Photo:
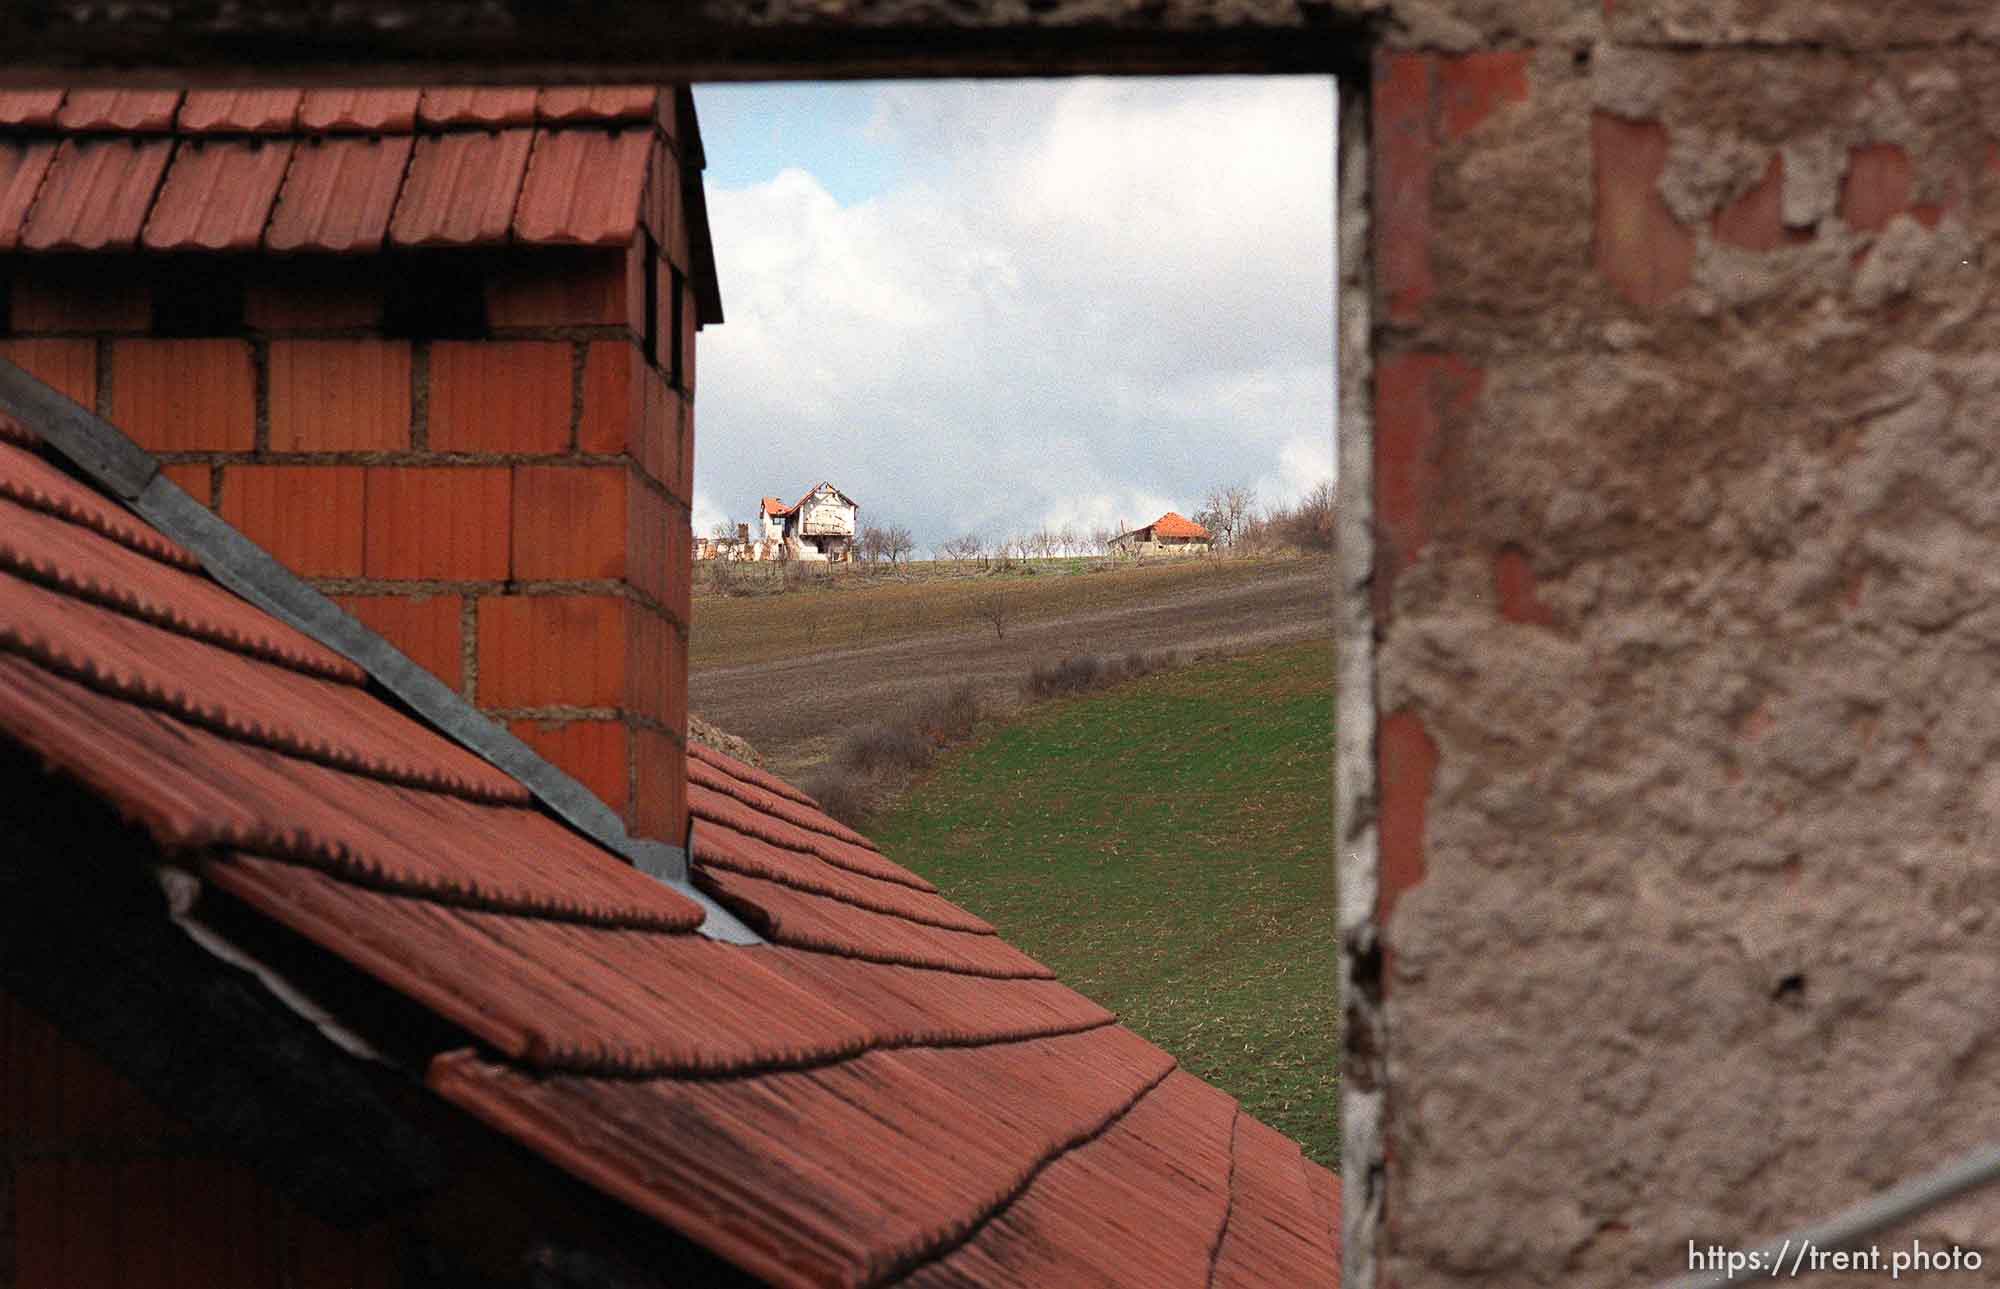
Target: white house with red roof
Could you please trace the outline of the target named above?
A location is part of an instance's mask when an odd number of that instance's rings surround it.
[[[760,508],[763,541],[778,544],[783,557],[815,562],[844,562],[852,560],[858,504],[828,482],[821,482],[788,507],[776,496],[763,496]]]

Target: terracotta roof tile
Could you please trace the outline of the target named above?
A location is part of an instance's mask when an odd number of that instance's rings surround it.
[[[1221,1284],[1336,1284],[1332,1178],[1132,1032],[774,777],[701,746],[689,750],[695,880],[768,930],[769,944],[741,948],[692,935],[702,908],[533,807],[525,791],[368,691],[352,667],[216,587],[186,553],[30,451],[0,445],[0,732],[97,794],[203,879],[457,1026],[469,1046],[433,1058],[427,1079],[434,1091],[567,1170],[774,1285],[1156,1286]]]
[[[617,246],[629,243],[638,225],[640,196],[647,176],[651,139],[647,130],[629,129],[613,134],[599,130],[538,130],[512,224],[515,239],[534,243]]]
[[[923,891],[936,891],[936,887],[866,845],[857,845],[829,829],[794,822],[799,807],[773,795],[764,795],[764,801],[756,801],[758,787],[739,781],[723,792],[701,767],[689,767],[688,772],[688,803],[696,815],[745,835],[795,851],[805,851],[841,869]],[[783,816],[776,812],[776,805],[787,807]],[[832,825],[822,814],[817,820]]]
[[[1342,1224],[1343,1218],[1338,1175],[1330,1170],[1302,1157],[1301,1165],[1319,1217],[1327,1229],[1330,1239],[1329,1253],[1336,1265],[1340,1260],[1342,1245]]]
[[[800,890],[831,897],[854,906],[944,928],[990,935],[992,926],[937,895],[898,884],[865,878],[803,852],[787,850],[696,818],[693,827],[695,855],[708,866],[771,880]]]
[[[0,449],[0,496],[29,508],[66,519],[112,541],[171,566],[190,571],[199,571],[201,563],[191,554],[134,517],[130,512],[29,452]]]
[[[0,92],[0,127],[48,127],[54,125],[66,91],[58,90],[21,90]]]
[[[994,935],[947,930],[738,873],[703,866],[696,870],[696,883],[775,943],[847,956],[866,961],[916,966],[998,978],[1053,978],[1052,971]]]
[[[242,90],[190,91],[182,104],[177,124],[181,133],[227,132],[242,133],[288,133],[295,127],[304,91],[281,90]]]
[[[0,141],[0,250],[11,250],[17,245],[30,209],[48,171],[57,146],[52,140],[35,141]]]
[[[182,142],[176,152],[144,229],[143,244],[153,250],[240,251],[258,247],[294,149],[291,140],[230,140]]]
[[[354,685],[366,684],[366,673],[328,648],[202,578],[165,576],[147,565],[148,558],[63,519],[0,499],[0,571],[54,590],[68,597],[101,605],[136,619],[212,645],[305,673]]]
[[[427,126],[474,125],[492,128],[533,124],[535,119],[537,91],[534,87],[455,87],[424,89],[417,116],[419,124]]]
[[[1034,1289],[1047,1285],[1206,1286],[1211,1257],[1230,1219],[1231,1142],[1240,1117],[1233,1099],[1191,1076],[1177,1070],[1100,1136],[1054,1161],[1019,1202],[1006,1208],[963,1245],[898,1282],[916,1289]],[[1273,1280],[1267,1286],[1332,1285],[1332,1280]],[[1147,1232],[1145,1240],[1130,1239],[1134,1230]]]
[[[413,128],[422,91],[418,89],[378,89],[374,90],[309,90],[304,93],[297,116],[298,129],[309,133],[334,132],[388,133],[407,132]]]
[[[135,245],[174,145],[167,139],[142,142],[121,138],[67,139],[59,147],[29,217],[20,245],[31,250],[129,250]]]
[[[381,248],[410,160],[414,139],[404,137],[377,139],[335,138],[298,143],[266,233],[266,247],[273,251],[373,252]]]
[[[1157,537],[1180,537],[1206,539],[1211,536],[1210,532],[1203,526],[1194,522],[1175,512],[1169,511],[1164,514],[1147,526],[1153,530]]]
[[[455,133],[419,138],[390,227],[391,242],[399,246],[467,246],[505,242],[525,172],[533,131],[518,128],[497,133]]]
[[[817,811],[818,805],[810,796],[769,772],[703,744],[690,742],[688,751],[691,760],[712,768],[736,780],[762,788],[766,791]],[[831,825],[828,832],[872,849],[872,844],[865,837],[822,815],[823,825]]]
[[[183,91],[97,90],[73,89],[68,92],[56,117],[56,124],[64,130],[111,131],[125,133],[164,133],[172,128],[176,111],[183,97]]]
[[[1217,1251],[1211,1284],[1220,1289],[1260,1289],[1271,1284],[1338,1285],[1341,1271],[1327,1237],[1326,1224],[1314,1204],[1301,1164],[1298,1144],[1248,1115],[1238,1122],[1231,1180],[1232,1202],[1229,1222]]]
[[[998,1212],[1055,1160],[1103,1132],[1170,1073],[1172,1059],[1122,1028],[1101,1027],[1073,1035],[986,1046],[875,1052],[819,1069],[701,1082],[532,1079],[463,1051],[436,1058],[428,1080],[436,1091],[643,1212],[672,1225],[768,1283],[801,1289],[878,1283],[938,1256]]]
[[[618,121],[651,121],[660,92],[659,88],[651,86],[603,86],[571,88],[545,88],[539,91],[536,106],[536,119],[546,123],[564,123]]]
[[[818,1064],[851,1056],[894,1036],[718,942],[695,936],[583,927],[561,922],[441,907],[428,900],[385,895],[269,860],[240,856],[205,864],[206,877],[473,1033],[508,1058],[541,1069],[636,1075],[710,1076],[748,1069]]]

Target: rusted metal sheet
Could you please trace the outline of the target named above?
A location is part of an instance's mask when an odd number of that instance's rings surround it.
[[[538,130],[513,221],[513,234],[518,241],[616,247],[629,242],[637,229],[640,197],[647,175],[650,130],[629,129],[616,134],[587,130]]]
[[[20,245],[28,250],[127,250],[135,246],[174,146],[170,139],[143,141],[122,138],[65,140],[59,147],[31,211]]]
[[[229,90],[225,91],[190,91],[182,105],[178,120],[178,130],[183,133],[218,132],[255,133],[286,133],[294,129],[304,92],[299,90]]]
[[[493,134],[464,132],[420,138],[390,225],[390,240],[397,246],[464,246],[502,243],[507,239],[531,147],[533,131],[518,128]]]
[[[180,143],[145,228],[142,243],[153,250],[250,250],[258,247],[295,146],[290,140],[196,141]]]
[[[297,145],[265,238],[267,250],[278,251],[371,252],[381,248],[412,151],[414,139],[405,136],[378,139],[340,138],[302,141]]]

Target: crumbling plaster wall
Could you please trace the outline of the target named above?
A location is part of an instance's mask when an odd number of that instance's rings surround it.
[[[1990,1137],[2000,1099],[2000,324],[1991,279],[2000,262],[2000,48],[2000,12],[1965,4],[1401,3],[1371,84],[1375,163],[1374,577],[1386,1065],[1384,1221],[1364,1285],[1636,1284],[1685,1272],[1688,1240],[1744,1245],[1850,1203]],[[2000,1201],[1974,1197],[1902,1231],[2000,1254]]]

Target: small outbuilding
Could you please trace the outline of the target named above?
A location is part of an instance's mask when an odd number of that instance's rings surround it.
[[[1172,511],[1168,511],[1151,523],[1113,538],[1110,545],[1114,554],[1183,554],[1206,553],[1212,547],[1212,535],[1206,527]]]

